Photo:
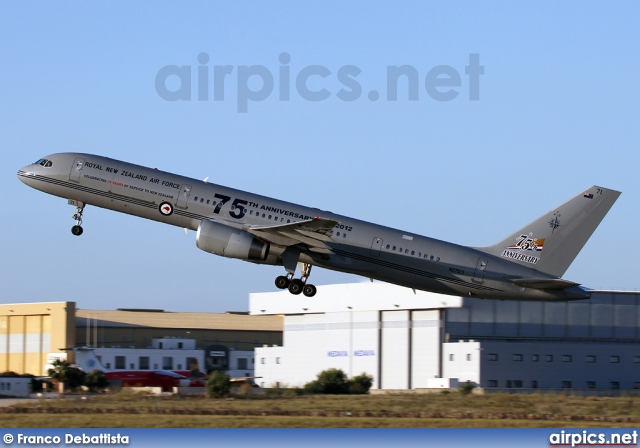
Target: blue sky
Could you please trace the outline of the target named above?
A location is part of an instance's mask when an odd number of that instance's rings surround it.
[[[85,210],[84,235],[78,239],[70,233],[73,209],[63,199],[47,196],[18,182],[17,169],[50,153],[68,151],[96,153],[282,199],[458,243],[479,246],[492,244],[594,183],[624,192],[564,277],[595,288],[640,289],[637,273],[640,183],[639,177],[640,59],[640,6],[635,2],[319,2],[83,2],[0,2],[0,186],[6,198],[2,213],[1,299],[4,303],[73,300],[84,309],[155,308],[177,311],[247,310],[249,293],[275,290],[273,279],[284,271],[281,267],[265,267],[210,255],[195,248],[195,233],[93,207]],[[155,90],[158,72],[170,65],[191,67],[191,100],[167,101]],[[387,67],[407,65],[418,74],[418,100],[408,100],[406,80],[399,81],[397,101],[387,100]],[[448,101],[435,100],[427,91],[429,72],[445,65],[460,75],[460,83],[438,91],[454,90],[458,96]],[[257,65],[274,77],[274,89],[261,101],[247,101],[247,112],[239,112],[239,97],[262,88],[260,77],[240,78]],[[330,75],[309,77],[308,90],[329,92],[327,99],[311,102],[295,88],[298,75],[309,66],[322,66]],[[341,67],[357,67],[354,80],[363,92],[352,101],[339,99]],[[478,100],[470,100],[470,76],[464,73],[472,55],[477,55],[485,73],[479,76]],[[362,280],[358,277],[315,269],[311,278],[316,285]],[[224,100],[213,99],[215,66],[232,66],[224,85]],[[199,102],[198,67],[208,70],[209,99]],[[175,75],[164,80],[169,91],[183,87]],[[280,99],[281,82],[289,86],[289,100]],[[207,64],[197,62],[201,52],[210,56]],[[372,89],[380,93],[377,102],[368,98]],[[280,63],[281,53],[289,54],[289,63]],[[289,71],[289,84],[280,74]]]

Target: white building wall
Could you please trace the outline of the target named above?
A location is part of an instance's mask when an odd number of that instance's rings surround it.
[[[427,388],[429,380],[440,376],[440,349],[441,343],[440,314],[439,310],[428,310],[426,311],[413,311],[411,316],[412,320],[411,349],[411,388]]]
[[[375,388],[378,366],[378,313],[374,311],[349,311],[324,314],[295,315],[285,317],[284,350],[280,347],[264,347],[255,349],[257,361],[255,375],[264,377],[261,381],[268,386],[276,383],[285,384],[290,387],[301,387],[308,382],[314,380],[321,371],[331,368],[341,369],[350,377],[365,373],[374,377]]]
[[[149,370],[161,370],[165,368],[164,361],[165,357],[171,358],[172,367],[167,370],[191,370],[191,366],[187,362],[188,357],[197,359],[199,370],[204,368],[204,350],[182,350],[146,349],[124,348],[96,348],[95,353],[105,367],[109,369],[116,370],[116,356],[125,356],[124,370],[137,370],[141,369],[140,362],[140,357],[149,357]]]
[[[290,379],[294,377],[287,372],[287,364],[284,356],[287,351],[284,347],[260,347],[255,349],[255,356],[256,362],[255,369],[256,383],[261,387],[293,387],[297,385],[291,384]]]
[[[400,311],[386,311],[382,312],[382,335],[381,348],[382,354],[381,389],[407,389],[409,386],[409,317],[409,310],[402,310]]]
[[[378,366],[380,353],[378,349],[379,345],[380,325],[378,321],[379,317],[379,312],[375,311],[361,311],[357,312],[353,312],[353,329],[350,336],[352,340],[350,354],[351,364],[349,370],[344,371],[351,377],[365,373],[373,377],[372,388],[378,388],[379,381],[378,374]]]
[[[480,367],[483,348],[479,342],[465,342],[447,343],[443,344],[443,378],[457,378],[460,384],[462,384],[468,381],[477,386],[481,386],[481,372]]]
[[[231,350],[229,351],[228,370],[225,372],[232,378],[247,377],[254,376],[255,368],[254,351]]]
[[[0,396],[9,397],[29,397],[31,390],[31,378],[13,377],[0,377]]]

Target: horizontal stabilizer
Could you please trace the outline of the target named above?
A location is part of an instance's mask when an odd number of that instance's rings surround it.
[[[512,279],[511,281],[515,284],[522,287],[533,288],[537,289],[560,290],[581,285],[578,283],[561,279],[546,279],[542,278],[538,279],[532,278],[527,278],[525,279]]]

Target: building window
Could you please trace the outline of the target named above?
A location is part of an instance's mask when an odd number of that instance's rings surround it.
[[[572,386],[572,385],[571,381],[562,381],[562,388],[571,388]]]
[[[536,380],[532,380],[531,383],[531,388],[536,389],[538,388],[538,381]]]
[[[266,360],[263,356],[263,358],[261,358],[261,364],[266,364]]]
[[[553,362],[553,355],[546,355],[546,361],[549,362]]]
[[[513,354],[513,356],[512,360],[517,362],[521,362],[523,359],[523,355],[521,354]]]
[[[162,363],[163,365],[162,369],[165,370],[172,370],[173,368],[173,358],[169,356],[164,356],[163,359]]]
[[[572,356],[570,355],[562,355],[562,362],[571,362],[572,360]]]
[[[535,354],[533,354],[531,358],[531,361],[534,362],[538,362],[539,360],[539,355]]]
[[[610,388],[616,390],[620,389],[620,385],[619,382],[611,382],[610,384]]]
[[[640,389],[640,382],[634,382],[634,389]]]
[[[514,380],[513,383],[515,388],[522,388],[523,386],[523,384],[521,380]]]
[[[238,358],[238,369],[241,370],[247,369],[247,358]]]
[[[125,369],[126,367],[125,356],[115,356],[115,369]]]
[[[473,360],[472,359],[472,355],[471,354],[467,354],[466,356],[466,360],[469,361]]]
[[[498,361],[498,354],[492,353],[494,354],[488,354],[488,361]]]
[[[280,364],[280,357],[276,357],[276,361],[275,359],[276,364]]]
[[[133,370],[135,369],[135,365],[134,363],[130,363],[130,369]]]
[[[487,387],[498,387],[498,384],[497,380],[488,380]]]
[[[449,357],[449,361],[454,361],[455,359],[455,358],[454,354],[450,354]]]
[[[596,361],[596,356],[592,355],[587,355],[586,359],[587,363],[595,363]]]
[[[149,365],[150,365],[149,361],[150,361],[148,356],[140,356],[139,359],[139,368],[142,370],[149,370]]]
[[[183,349],[183,342],[178,342],[178,349]]]
[[[595,389],[596,385],[596,382],[594,381],[587,381],[586,384],[588,389]]]
[[[636,363],[640,363],[640,356],[634,356],[634,361],[632,362]]]
[[[108,370],[109,369],[111,368],[111,363],[107,362],[105,366]]]
[[[619,363],[620,361],[620,357],[618,356],[611,356],[610,358],[610,362],[613,363]]]
[[[510,380],[506,380],[506,388],[511,388],[512,386],[512,381]]]

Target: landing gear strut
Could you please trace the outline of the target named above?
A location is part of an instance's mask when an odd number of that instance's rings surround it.
[[[308,297],[312,297],[317,293],[317,288],[311,284],[307,284],[307,281],[310,275],[312,265],[305,263],[299,263],[301,272],[301,278],[297,279],[293,278],[295,271],[293,272],[289,271],[286,276],[278,276],[275,280],[275,285],[280,289],[288,289],[291,294],[298,295],[301,293]]]
[[[73,235],[78,236],[82,235],[83,229],[81,225],[82,223],[83,212],[85,204],[79,201],[72,202],[76,205],[76,213],[71,217],[75,220],[77,224],[72,227],[71,231]]]

